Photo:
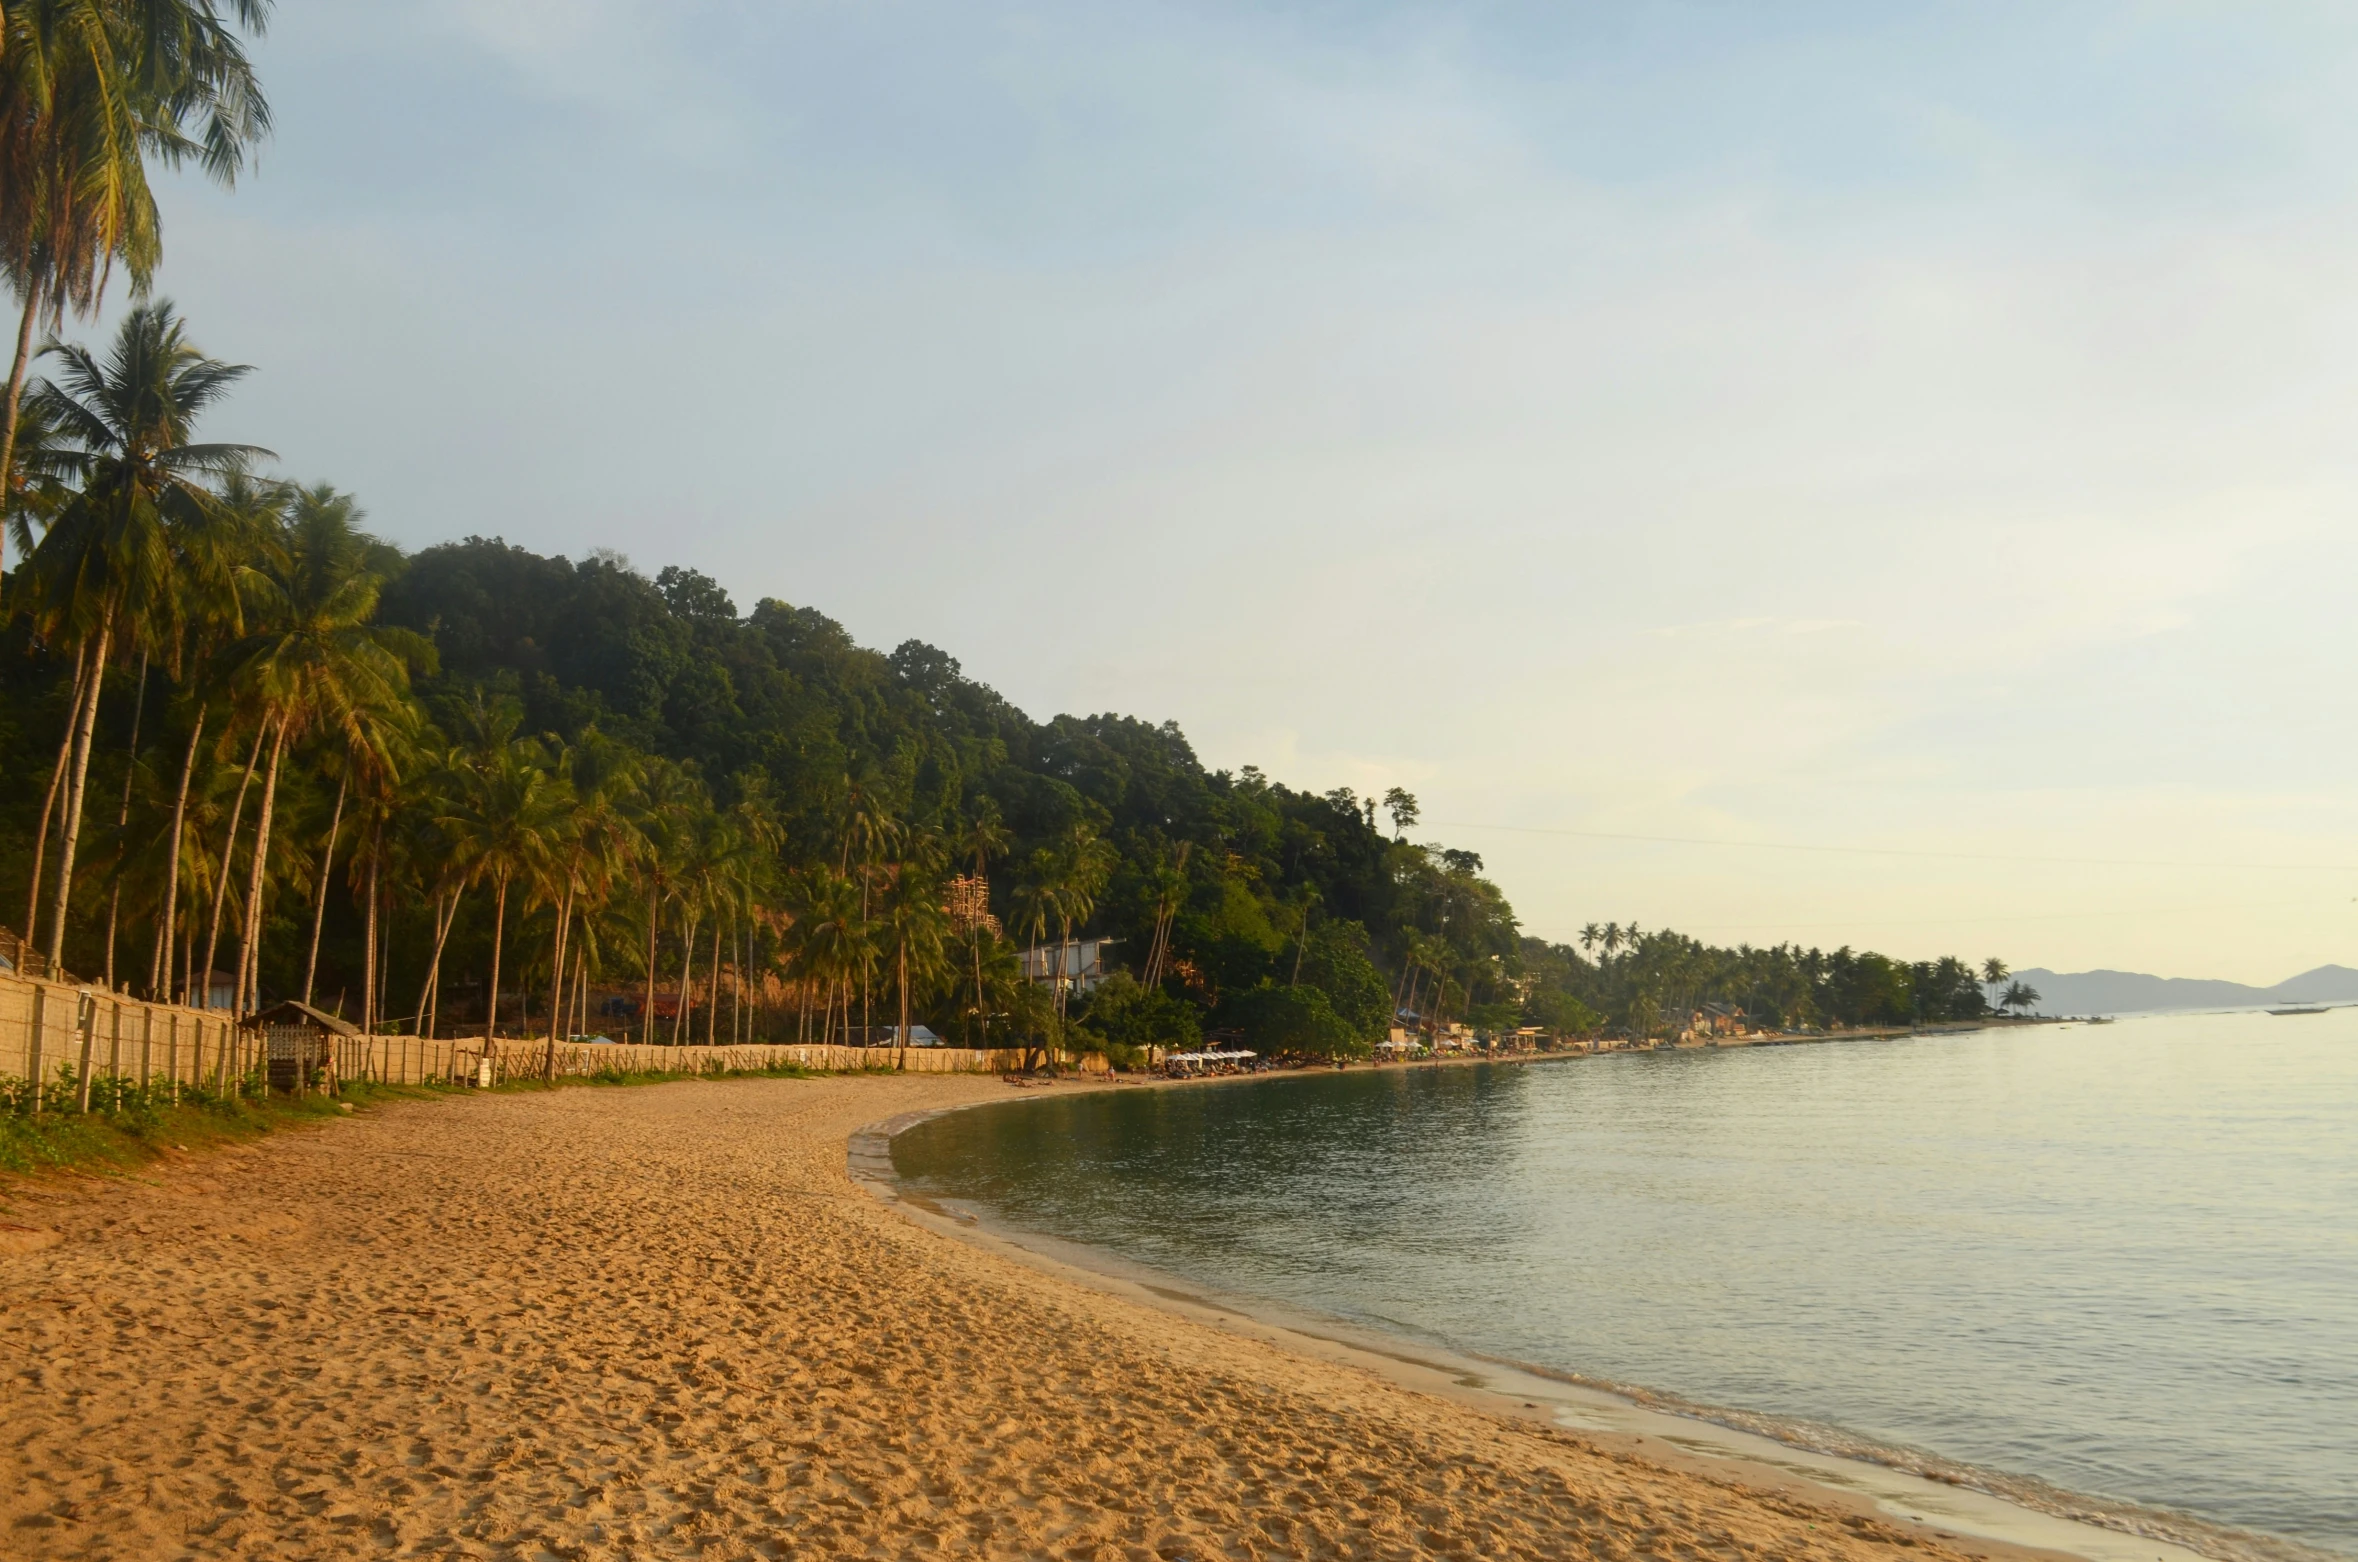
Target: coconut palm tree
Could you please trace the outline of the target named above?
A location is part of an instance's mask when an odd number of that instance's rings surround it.
[[[121,263],[142,293],[161,254],[160,226],[147,176],[149,158],[171,168],[194,161],[219,184],[233,184],[251,148],[270,131],[270,113],[238,31],[259,35],[268,20],[268,0],[12,0],[0,13],[0,267],[22,305],[16,348],[0,411],[0,483],[13,495],[23,391],[37,322],[57,330],[68,308],[86,318],[98,309],[114,266]]]
[[[1159,986],[1170,966],[1172,935],[1176,917],[1186,902],[1188,891],[1186,866],[1192,842],[1180,841],[1174,863],[1157,863],[1151,879],[1153,916],[1148,955],[1143,967],[1142,984],[1148,987]]]
[[[983,1042],[987,1045],[987,1011],[982,1002],[982,939],[988,899],[987,871],[990,860],[1004,854],[1013,842],[1004,827],[996,803],[985,794],[960,832],[955,845],[959,856],[971,860],[980,903],[969,923],[976,996],[976,1011],[981,1020]]]
[[[81,708],[72,722],[55,906],[48,953],[52,966],[60,964],[94,723],[105,670],[119,634],[129,641],[163,639],[178,607],[172,588],[175,532],[200,529],[217,502],[211,486],[268,452],[252,446],[193,442],[196,420],[249,370],[207,358],[190,343],[168,300],[130,311],[104,364],[81,347],[53,346],[57,367],[33,394],[72,451],[66,462],[78,480],[78,493],[45,534],[29,565],[37,614],[66,628],[86,649],[90,671]]]
[[[166,849],[166,869],[149,982],[150,993],[167,997],[171,986],[169,968],[177,925],[179,879],[188,802],[207,723],[218,691],[213,688],[223,647],[244,632],[244,579],[279,541],[282,489],[233,473],[225,482],[218,502],[206,509],[195,526],[182,527],[175,537],[181,548],[174,579],[179,600],[173,617],[175,632],[167,646],[166,664],[193,704]]]
[[[2003,959],[1993,956],[1983,960],[1979,973],[1979,980],[1985,989],[1997,989],[2009,981],[2012,974],[2010,967]]]
[[[454,856],[470,884],[489,882],[494,898],[494,936],[488,983],[485,1038],[496,1039],[507,905],[511,889],[520,881],[528,882],[541,862],[542,845],[564,800],[561,781],[550,773],[544,752],[536,741],[514,736],[522,714],[511,700],[484,701],[479,697],[469,710],[461,738],[465,758],[440,821],[451,836]]]
[[[1019,881],[1010,899],[1010,931],[1027,942],[1024,970],[1028,980],[1050,975],[1061,982],[1061,954],[1053,974],[1041,958],[1038,945],[1057,917],[1059,865],[1053,853],[1037,848],[1027,860],[1024,877]],[[1052,1001],[1048,1008],[1053,1021],[1055,1007]]]
[[[944,844],[934,832],[922,831],[907,834],[903,860],[895,866],[882,895],[877,922],[878,938],[893,960],[899,1004],[899,1022],[896,1038],[895,1068],[904,1067],[911,1020],[911,980],[929,981],[937,974],[949,928],[941,897],[940,875],[943,867]]]
[[[844,806],[840,818],[841,872],[855,877],[861,888],[861,918],[866,922],[870,895],[876,885],[878,867],[891,852],[903,828],[874,778],[858,779],[846,777]],[[864,1029],[869,1025],[869,980],[872,973],[866,966],[859,971]]]
[[[432,645],[413,633],[372,622],[384,580],[371,566],[371,540],[358,528],[361,514],[352,498],[324,484],[290,493],[284,545],[250,579],[250,632],[230,648],[231,679],[252,687],[269,733],[269,753],[249,870],[240,968],[242,1005],[245,972],[258,958],[277,781],[282,758],[290,745],[316,729],[332,734],[348,754],[386,755],[388,731],[406,706],[410,664],[433,665]]]
[[[588,943],[591,926],[639,846],[628,805],[639,783],[640,768],[632,754],[591,728],[579,744],[560,747],[553,768],[565,786],[535,876],[534,894],[556,912],[551,947],[551,1004],[547,1073],[553,1076],[555,1043],[565,1011],[564,980],[576,926]]]
[[[792,887],[790,903],[795,920],[796,941],[804,983],[817,986],[822,995],[821,1044],[832,1040],[839,993],[848,1018],[849,980],[868,963],[870,936],[860,910],[860,888],[847,877],[821,866],[803,873]]]
[[[1096,901],[1118,860],[1113,848],[1086,825],[1076,825],[1056,858],[1050,900],[1059,925],[1060,939],[1054,994],[1060,1036],[1068,1006],[1069,974],[1064,969],[1075,928],[1084,926],[1095,911]]]

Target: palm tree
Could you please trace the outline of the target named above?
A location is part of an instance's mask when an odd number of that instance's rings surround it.
[[[858,780],[847,777],[840,831],[842,852],[840,872],[851,875],[856,865],[861,892],[861,918],[867,919],[869,897],[876,881],[876,869],[903,829],[872,779]],[[869,970],[863,966],[860,976],[864,1030],[869,1024]]]
[[[166,849],[167,863],[149,985],[152,994],[169,997],[169,968],[177,921],[179,877],[190,789],[216,690],[210,686],[223,645],[243,634],[244,578],[279,540],[281,490],[275,485],[260,485],[234,473],[224,484],[219,502],[207,508],[198,526],[181,528],[175,582],[179,598],[173,617],[176,631],[167,648],[166,666],[195,696]]]
[[[1154,894],[1152,927],[1147,958],[1143,967],[1142,984],[1149,987],[1159,986],[1169,967],[1172,935],[1176,917],[1185,904],[1188,893],[1186,866],[1192,842],[1182,840],[1178,846],[1175,862],[1167,865],[1158,862],[1151,881]]]
[[[240,973],[257,961],[278,773],[285,749],[315,728],[334,733],[348,754],[384,755],[387,730],[407,701],[409,663],[432,664],[432,645],[408,631],[372,623],[384,579],[370,566],[371,541],[359,528],[360,512],[352,498],[322,484],[290,495],[285,545],[251,580],[253,630],[230,649],[233,681],[252,685],[272,736],[248,880]]]
[[[1980,968],[1979,979],[1985,988],[1997,988],[2008,981],[2012,974],[2009,965],[1999,957],[1992,956],[1984,960]]]
[[[1025,875],[1014,890],[1010,904],[1010,931],[1028,942],[1024,966],[1026,978],[1036,980],[1049,972],[1039,953],[1039,944],[1057,915],[1058,863],[1050,851],[1034,850],[1027,862]],[[1061,980],[1061,954],[1056,975]]]
[[[68,732],[72,746],[49,956],[52,966],[60,965],[94,722],[105,669],[116,636],[160,640],[178,608],[173,592],[174,532],[199,529],[217,502],[209,486],[270,452],[246,445],[193,443],[191,436],[196,419],[250,371],[207,358],[189,342],[168,300],[130,311],[103,366],[81,347],[52,346],[59,370],[33,392],[44,413],[74,450],[68,461],[79,480],[79,492],[44,536],[30,563],[37,610],[84,642],[90,669],[84,700]]]
[[[821,1044],[832,1038],[837,994],[843,991],[848,1012],[848,981],[867,962],[869,937],[860,909],[860,888],[846,877],[820,866],[804,873],[796,883],[793,902],[804,983],[818,985],[822,993]]]
[[[511,701],[484,702],[479,698],[469,714],[471,746],[442,821],[451,834],[455,858],[463,867],[467,883],[490,882],[494,901],[494,937],[489,976],[485,1031],[486,1043],[496,1040],[507,903],[513,884],[530,878],[540,863],[543,842],[563,801],[562,783],[550,773],[538,742],[513,736],[522,714]]]
[[[909,834],[903,860],[894,868],[879,911],[878,929],[894,960],[899,1007],[895,1068],[903,1067],[909,1036],[912,978],[929,981],[937,972],[949,926],[940,893],[940,874],[943,864],[943,843],[938,835],[925,830]]]
[[[535,892],[556,912],[551,951],[551,1011],[547,1073],[553,1076],[555,1043],[566,1006],[563,999],[564,976],[574,927],[579,924],[586,943],[597,908],[603,905],[616,878],[639,844],[627,812],[627,800],[637,786],[639,771],[630,754],[592,729],[584,733],[582,744],[560,748],[554,769],[565,784],[551,834],[544,838],[542,860],[535,878]]]
[[[270,112],[236,29],[259,35],[268,18],[268,0],[12,0],[0,13],[0,239],[0,267],[22,303],[19,334],[0,414],[0,483],[13,495],[22,398],[36,322],[58,327],[67,308],[86,318],[98,309],[115,263],[123,264],[142,293],[161,254],[160,229],[146,171],[149,156],[172,168],[193,160],[218,183],[233,184],[250,148],[269,132]]]
[[[972,861],[977,903],[969,920],[978,1014],[981,1018],[982,1040],[987,1045],[987,1011],[982,1004],[981,938],[988,911],[987,865],[994,858],[1004,854],[1012,842],[1001,821],[996,803],[987,796],[982,797],[955,843],[959,855]]]

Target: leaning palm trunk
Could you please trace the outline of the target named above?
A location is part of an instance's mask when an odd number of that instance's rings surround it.
[[[455,918],[461,888],[436,898],[435,938],[427,975],[421,989],[416,1027],[420,1036],[430,1036],[438,1032],[439,972],[446,939]]]
[[[158,923],[149,989],[152,995],[168,998],[169,970],[177,921],[179,881],[187,800],[207,714],[206,706],[200,704],[184,759],[183,771],[178,785],[170,831],[163,906]]]
[[[560,902],[552,946],[551,969],[551,1004],[548,1033],[543,1068],[543,1081],[553,1081],[558,1033],[564,1014],[564,963],[568,930],[571,914],[572,895],[570,889]]]
[[[981,924],[978,920],[972,931],[972,940],[975,986],[975,1011],[977,1019],[979,1045],[987,1049],[987,1004],[985,1000],[980,945]]]
[[[6,389],[4,407],[0,407],[0,488],[12,498],[15,448],[21,413],[22,397],[32,350],[35,325],[46,300],[46,291],[36,276],[27,288],[11,370]],[[0,577],[5,575],[5,529],[0,527]]]
[[[350,778],[349,762],[339,784],[331,816],[331,828],[324,847],[318,877],[313,926],[311,932],[304,979],[303,1002],[307,1005],[313,1003],[318,956],[323,928],[325,907],[342,812]]]
[[[210,1007],[212,962],[215,957],[245,798],[259,761],[263,731],[259,727],[231,812],[227,834],[215,876],[214,897],[208,931],[204,946],[204,970],[191,973],[192,995],[195,983],[202,982],[204,995],[200,1007]]]
[[[551,956],[549,1031],[548,1039],[553,1042],[564,1010],[564,963],[570,914],[570,894],[560,897],[552,933]]]
[[[692,1006],[692,960],[697,919],[691,915],[683,939],[683,963],[673,1031],[673,1046],[683,1045],[692,1040],[691,1016]]]
[[[495,877],[495,932],[485,1033],[487,1049],[496,1036],[499,984],[504,938],[504,913],[508,890],[508,877],[504,872]]]
[[[651,890],[649,897],[649,918],[642,1012],[641,1045],[652,1044],[653,1033],[660,902],[658,894]]]
[[[910,999],[908,981],[906,942],[902,942],[897,951],[897,971],[899,990],[899,1024],[894,1064],[896,1071],[904,1069],[910,1026]]]
[[[49,936],[48,963],[53,974],[62,967],[64,939],[82,817],[93,732],[113,625],[113,611],[110,606],[102,616],[82,710],[78,713],[61,845],[56,893]]]
[[[129,754],[120,802],[116,832],[118,854],[124,850],[134,778],[136,774],[139,737],[144,711],[144,701],[148,676],[148,655],[142,651],[138,685],[135,697],[134,716],[130,734]],[[123,873],[119,866],[112,876],[104,946],[104,981],[110,992],[115,989],[115,952]]]
[[[286,723],[283,717],[275,726],[259,810],[249,872],[244,923],[244,939],[240,951],[238,1002],[233,1011],[241,1015],[259,1008],[258,970],[268,855],[274,813],[275,791],[285,744]]]
[[[721,963],[720,956],[722,927],[716,917],[713,938],[711,965],[712,969],[709,981],[710,995],[707,1017],[707,1046],[715,1045],[717,1038],[717,1015],[720,1004]]]
[[[84,680],[87,662],[87,649],[86,645],[78,650],[69,700],[67,721],[42,807],[35,837],[26,913],[21,935],[27,946],[38,948],[37,923],[41,888],[44,882],[44,856],[58,800],[70,760],[75,723],[85,695]]]
[[[371,849],[364,889],[365,900],[361,1007],[363,1034],[374,1034],[378,1018],[379,924],[378,861],[382,829],[372,833]]]

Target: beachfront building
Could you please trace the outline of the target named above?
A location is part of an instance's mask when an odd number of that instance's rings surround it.
[[[1061,943],[1027,948],[1021,952],[1023,972],[1030,981],[1043,984],[1068,984],[1081,994],[1092,992],[1110,974],[1104,966],[1104,951],[1119,941],[1109,938],[1067,940]]]

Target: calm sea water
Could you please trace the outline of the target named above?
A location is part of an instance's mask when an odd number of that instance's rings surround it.
[[[2201,1016],[1800,1047],[1620,1056],[1532,1066],[1346,1072],[1206,1088],[1036,1099],[933,1119],[895,1141],[898,1173],[919,1188],[1207,1285],[1469,1350],[1781,1417],[1828,1423],[1862,1437],[2358,1555],[2358,1009],[2315,1017]]]

